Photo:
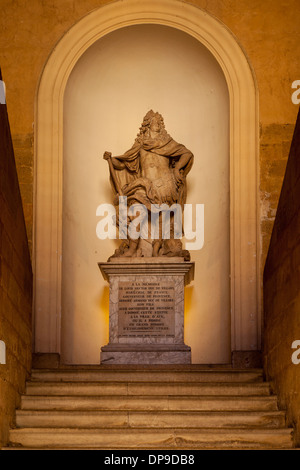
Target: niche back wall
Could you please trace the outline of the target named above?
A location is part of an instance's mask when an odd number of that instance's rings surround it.
[[[185,342],[192,347],[192,363],[230,363],[230,337],[229,168],[229,99],[225,78],[217,62],[208,50],[194,38],[179,30],[159,25],[138,25],[120,29],[109,34],[93,44],[79,60],[71,73],[65,92],[64,107],[63,213],[62,304],[62,362],[67,363],[90,364],[99,363],[100,347],[108,343],[108,286],[102,278],[97,263],[108,259],[120,242],[112,240],[99,240],[96,235],[96,209],[100,203],[113,203],[107,163],[101,158],[105,149],[116,155],[122,154],[132,146],[144,116],[149,109],[160,112],[164,118],[167,132],[177,141],[189,148],[195,155],[194,165],[188,177],[188,190],[187,203],[196,204],[204,204],[204,245],[201,250],[191,251],[192,260],[196,263],[195,280],[186,290]]]

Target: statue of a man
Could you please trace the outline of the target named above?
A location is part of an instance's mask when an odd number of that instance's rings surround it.
[[[163,230],[160,226],[160,236],[152,240],[151,236],[151,213],[157,210],[162,205],[171,207],[174,203],[180,205],[182,209],[186,199],[186,176],[190,170],[193,162],[193,153],[184,146],[174,141],[166,132],[162,115],[151,110],[145,116],[139,133],[131,149],[119,156],[113,158],[110,152],[104,152],[104,159],[109,161],[111,181],[115,192],[118,196],[126,196],[128,207],[142,204],[147,210],[147,230],[137,239],[129,236],[116,251],[115,256],[133,257],[138,256],[183,256],[188,260],[189,254],[182,247],[181,241],[174,236],[174,217],[171,216],[171,226],[173,222],[170,235],[166,240],[163,235]],[[114,199],[117,207],[118,197]],[[133,219],[129,216],[128,223]]]

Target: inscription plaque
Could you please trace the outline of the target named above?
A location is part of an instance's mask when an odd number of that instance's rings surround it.
[[[174,282],[166,282],[162,281],[158,282],[134,281],[119,281],[119,287],[118,306],[119,318],[118,333],[120,337],[175,337],[175,287]]]
[[[194,270],[194,263],[185,261],[181,258],[163,258],[158,257],[148,258],[143,257],[134,259],[125,258],[115,258],[109,262],[98,264],[105,279],[109,281],[110,288],[109,307],[109,343],[101,347],[101,364],[191,364],[191,348],[184,343],[184,286],[189,284],[193,280]]]

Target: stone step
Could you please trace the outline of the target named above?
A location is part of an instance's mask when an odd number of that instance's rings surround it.
[[[59,369],[36,369],[32,371],[31,381],[70,382],[101,382],[105,381],[112,382],[121,381],[136,382],[151,382],[160,381],[181,382],[215,382],[219,383],[224,382],[263,382],[263,376],[261,369],[247,370],[241,370],[225,368],[221,369],[208,368],[202,369],[198,366],[194,367],[190,366],[172,368],[155,367],[148,367],[133,369],[129,367],[123,368],[96,367],[78,368],[73,366],[69,368]]]
[[[261,370],[238,370],[227,367],[215,368],[192,366],[137,366],[132,367],[112,366],[73,366],[50,370],[42,369],[33,371],[31,381],[27,383],[26,394],[21,397],[21,409],[16,411],[16,428],[10,431],[10,448],[35,449],[170,449],[285,449],[292,448],[292,430],[285,428],[285,413],[278,410],[276,396],[271,395],[269,384],[264,382]]]
[[[148,428],[190,428],[229,428],[250,428],[254,427],[259,428],[279,428],[285,426],[285,413],[278,411],[223,412],[167,411],[127,411],[123,410],[115,411],[55,411],[17,410],[16,415],[16,423],[17,427],[41,427],[55,428],[53,427],[86,428],[101,428],[118,427],[133,428],[140,427],[144,428],[146,423]]]
[[[172,382],[102,382],[92,382],[88,383],[66,382],[62,383],[54,382],[28,382],[26,386],[26,395],[68,395],[72,396],[79,395],[91,396],[108,395],[187,395],[230,396],[228,395],[242,396],[269,395],[270,391],[269,384],[265,383],[224,383],[204,383],[194,382],[190,383]]]
[[[35,396],[25,395],[21,397],[21,409],[26,410],[128,410],[171,410],[218,411],[277,411],[277,400],[275,396],[220,396],[216,397],[210,396],[193,396],[189,395],[175,396],[156,395],[148,396],[123,395],[93,396]]]
[[[145,428],[127,429],[125,433],[123,428],[113,429],[81,429],[59,428],[28,428],[14,429],[10,431],[10,439],[11,445],[39,449],[55,448],[92,449],[170,449],[230,449],[250,448],[261,449],[287,449],[292,447],[292,429],[205,429],[201,428],[185,429],[167,429],[158,427],[154,429]]]

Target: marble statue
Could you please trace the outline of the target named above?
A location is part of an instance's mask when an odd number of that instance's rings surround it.
[[[112,257],[134,257],[181,256],[186,260],[190,259],[189,252],[182,249],[182,242],[176,235],[178,231],[178,219],[181,226],[179,231],[182,235],[182,218],[176,218],[171,208],[177,207],[183,210],[186,199],[186,177],[193,165],[193,153],[183,145],[178,143],[166,132],[163,117],[158,113],[151,110],[145,115],[138,134],[132,147],[122,155],[113,157],[110,152],[105,152],[103,158],[108,161],[111,181],[115,195],[114,203],[117,215],[116,222],[120,229],[120,200],[125,197],[128,210],[127,227],[139,216],[139,224],[135,225],[138,235],[128,230],[121,245]],[[164,218],[164,211],[169,213],[169,232],[165,235],[163,224]],[[153,220],[158,220],[159,230],[153,238]],[[135,213],[130,209],[137,208]]]

